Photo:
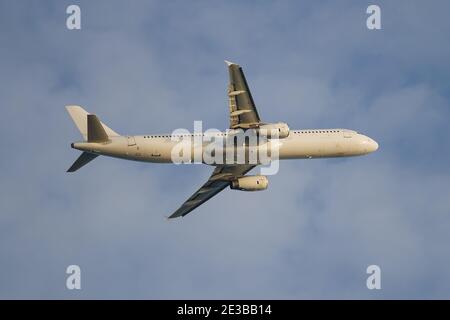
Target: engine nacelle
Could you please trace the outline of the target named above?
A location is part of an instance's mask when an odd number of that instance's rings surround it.
[[[259,191],[267,189],[268,185],[268,180],[266,176],[258,175],[254,176],[245,176],[232,181],[231,180],[230,188],[245,191]]]
[[[289,126],[285,123],[279,122],[280,123],[268,124],[260,125],[258,129],[258,133],[262,136],[264,136],[270,139],[271,138],[277,138],[281,139],[285,138],[289,136],[290,130]]]

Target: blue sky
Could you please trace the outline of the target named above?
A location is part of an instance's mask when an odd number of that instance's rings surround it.
[[[449,109],[450,57],[448,1],[261,1],[257,3],[240,1],[4,1],[0,1],[0,104],[0,138],[3,154],[0,161],[0,298],[183,298],[273,298],[277,299],[320,298],[450,298],[450,256],[447,245],[450,241]],[[250,193],[227,190],[181,220],[169,221],[165,219],[206,180],[212,168],[198,165],[186,166],[152,165],[100,157],[75,174],[64,173],[78,155],[69,145],[81,137],[63,108],[70,103],[82,105],[119,133],[141,134],[171,131],[176,128],[193,129],[193,120],[203,120],[204,127],[224,129],[229,125],[226,95],[227,74],[224,58],[242,64],[260,114],[265,121],[286,121],[294,128],[352,128],[377,139],[381,148],[370,156],[356,158],[282,162],[279,174],[270,177],[269,191]],[[382,8],[382,30],[372,32],[366,28],[366,7],[374,2]],[[79,4],[82,12],[82,30],[69,32],[65,26],[67,5]],[[69,264],[78,264],[82,271],[82,291],[66,290],[66,269]],[[382,267],[382,291],[366,289],[366,268],[373,263]]]

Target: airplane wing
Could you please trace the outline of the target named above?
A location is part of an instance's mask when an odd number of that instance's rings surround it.
[[[242,69],[239,65],[225,60],[228,66],[229,76],[228,95],[229,99],[230,121],[230,128],[233,129],[239,128],[246,129],[259,126],[260,119],[248,85]]]
[[[206,183],[198,190],[177,210],[169,217],[169,219],[187,215],[190,212],[217,194],[228,186],[229,186],[231,180],[233,180],[244,175],[256,166],[254,165],[218,165]]]

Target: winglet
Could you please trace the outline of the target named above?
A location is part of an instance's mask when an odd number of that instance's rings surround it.
[[[228,66],[235,65],[237,64],[226,60],[224,60],[227,65]]]

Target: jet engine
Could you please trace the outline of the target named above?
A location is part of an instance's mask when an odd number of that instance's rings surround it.
[[[231,189],[235,189],[243,191],[259,191],[267,189],[268,185],[268,180],[266,176],[258,175],[254,175],[256,176],[245,176],[232,181],[231,182],[230,187]]]
[[[285,138],[289,136],[290,130],[289,126],[285,123],[279,122],[280,123],[266,124],[260,125],[258,129],[258,133],[262,136],[264,136],[270,139],[271,138],[277,138],[281,139]]]

